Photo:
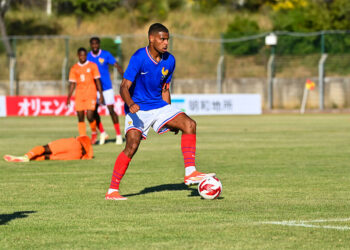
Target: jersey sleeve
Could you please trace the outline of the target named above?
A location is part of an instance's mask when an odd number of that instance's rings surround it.
[[[137,75],[139,74],[141,66],[141,61],[139,57],[138,58],[136,54],[134,54],[131,58],[129,62],[129,64],[125,72],[123,77],[128,80],[132,82],[135,80]]]
[[[93,77],[94,79],[101,78],[100,71],[99,73],[98,67],[95,63],[91,63],[93,64],[92,67],[92,71]]]
[[[70,69],[69,76],[69,82],[77,82],[75,70],[74,66]]]
[[[108,52],[107,60],[108,64],[113,65],[117,62],[116,60],[110,52]]]

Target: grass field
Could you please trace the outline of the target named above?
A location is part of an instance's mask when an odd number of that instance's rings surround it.
[[[121,185],[121,193],[128,197],[128,201],[105,201],[104,196],[109,184],[115,158],[122,148],[112,143],[101,146],[94,146],[95,159],[88,161],[70,161],[65,162],[51,161],[13,164],[0,161],[0,249],[25,249],[229,249],[332,249],[337,248],[348,249],[350,245],[350,117],[346,115],[324,114],[316,115],[279,115],[194,117],[198,124],[197,149],[197,163],[201,171],[215,171],[223,184],[223,192],[220,199],[210,201],[200,199],[195,187],[186,188],[183,183],[184,170],[180,146],[180,137],[169,134],[159,136],[151,133],[146,141],[142,142],[139,151],[134,158]],[[7,153],[23,154],[33,146],[43,144],[58,138],[74,136],[77,130],[75,117],[54,118],[50,117],[34,118],[0,118],[0,157]],[[110,117],[102,117],[109,133],[113,135]],[[277,224],[264,223],[273,221]]]

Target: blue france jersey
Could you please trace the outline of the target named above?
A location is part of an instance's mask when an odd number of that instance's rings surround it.
[[[160,62],[156,62],[151,56],[147,47],[137,50],[131,58],[128,66],[124,74],[124,78],[131,81],[132,84],[129,90],[131,97],[135,103],[139,105],[141,110],[145,111],[162,107],[169,104],[162,99],[162,88],[165,83],[170,83],[175,67],[175,60],[174,56],[167,52],[163,54]],[[125,104],[125,113],[129,112],[128,108]]]
[[[105,90],[112,89],[112,83],[110,78],[109,69],[109,65],[114,65],[116,62],[115,58],[114,58],[110,52],[104,50],[100,50],[98,54],[94,55],[91,50],[88,54],[87,59],[88,60],[97,64],[101,77],[100,79],[103,91]]]

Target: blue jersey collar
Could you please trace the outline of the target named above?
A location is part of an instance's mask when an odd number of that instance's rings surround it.
[[[147,54],[150,59],[153,63],[157,65],[157,64],[163,60],[163,54],[161,54],[161,59],[158,63],[156,60],[154,60],[149,51],[148,47],[149,46],[145,47],[146,51]]]

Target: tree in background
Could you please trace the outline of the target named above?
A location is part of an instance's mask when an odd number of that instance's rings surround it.
[[[288,4],[280,5],[274,5],[279,7],[278,8],[274,8],[271,16],[275,30],[289,31],[294,32],[310,32],[326,30],[348,30],[350,26],[350,0],[311,0],[306,3],[298,0],[293,0],[294,3],[300,3],[292,5]],[[287,37],[283,36],[279,38],[277,50],[286,54],[302,54],[319,53],[321,45],[321,36],[307,37]],[[347,34],[341,34],[337,35],[333,34],[325,36],[325,43],[327,52],[338,53],[350,52],[350,36]],[[282,0],[286,3],[291,0]]]
[[[77,20],[77,26],[80,26],[81,22],[84,17],[94,15],[100,12],[107,12],[112,10],[116,8],[121,0],[57,0],[57,10],[58,14],[73,14],[76,16]]]
[[[7,31],[4,18],[6,13],[9,8],[11,1],[12,0],[1,0],[0,3],[0,30],[3,43],[8,57],[14,57],[14,53],[9,41],[7,33]]]
[[[233,22],[229,24],[226,33],[222,36],[227,39],[234,38],[238,38],[246,36],[255,35],[259,33],[260,31],[259,25],[254,21],[250,20],[250,19],[239,16],[237,16]],[[262,39],[257,39],[244,42],[239,42],[225,43],[224,47],[227,52],[234,55],[248,55],[257,53],[264,45],[264,44]]]

